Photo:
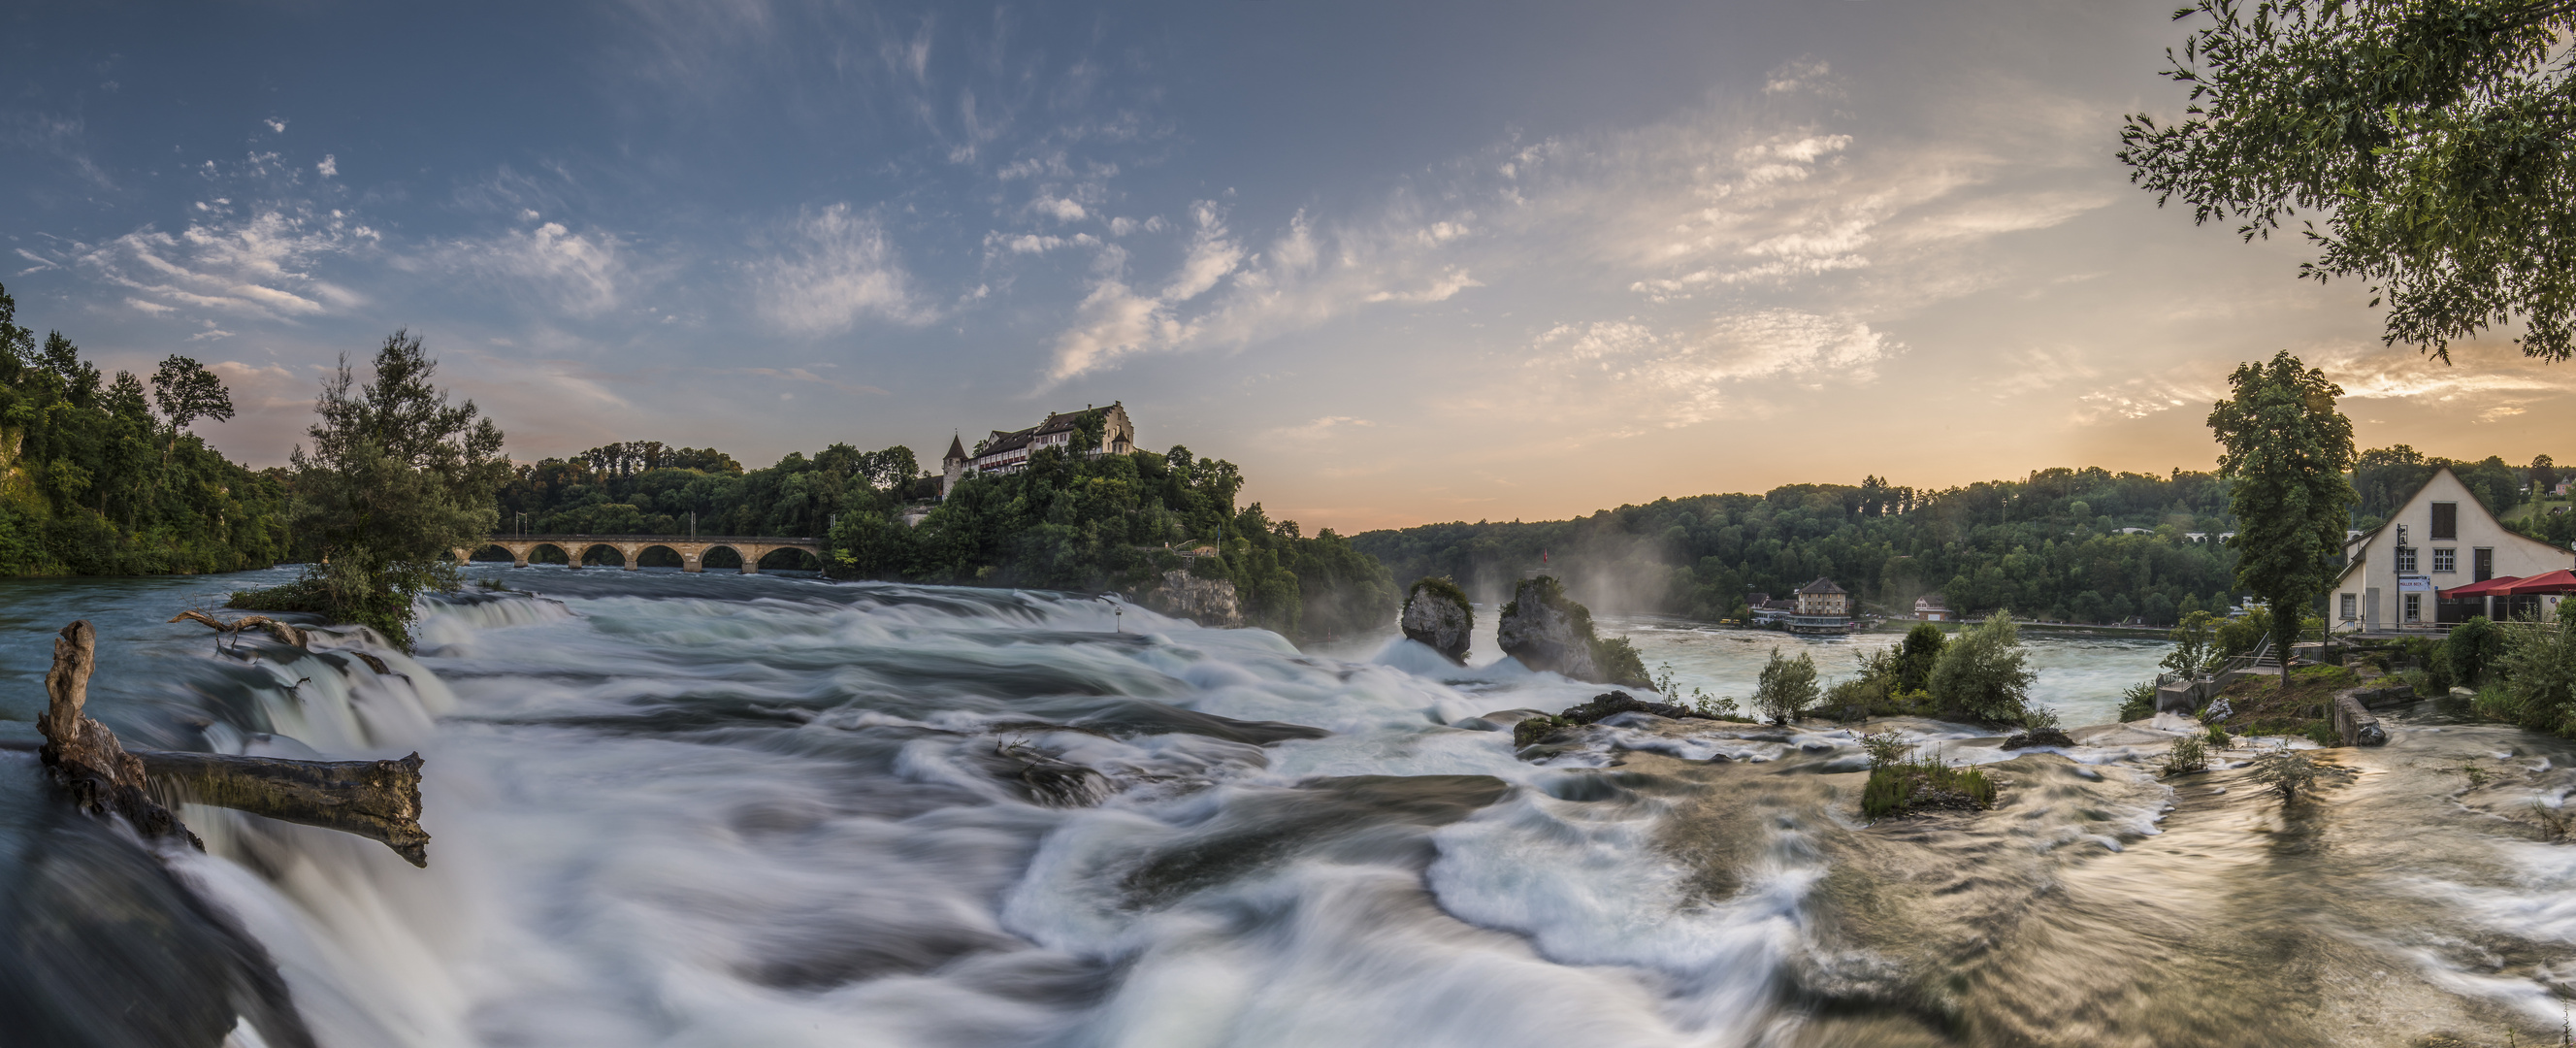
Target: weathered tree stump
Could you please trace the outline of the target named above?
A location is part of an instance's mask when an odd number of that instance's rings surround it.
[[[95,662],[95,630],[85,619],[64,627],[47,680],[49,704],[38,726],[47,741],[38,752],[52,777],[92,814],[123,816],[145,836],[192,835],[145,791],[148,779],[174,787],[185,800],[353,834],[380,841],[416,866],[425,866],[428,835],[418,826],[421,757],[416,752],[400,760],[331,762],[233,755],[124,749],[110,730],[82,712]]]

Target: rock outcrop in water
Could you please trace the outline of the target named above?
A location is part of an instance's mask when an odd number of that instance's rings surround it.
[[[1158,584],[1136,595],[1136,603],[1165,614],[1190,619],[1202,626],[1226,628],[1240,627],[1243,621],[1239,596],[1231,580],[1198,578],[1184,569],[1165,572]]]
[[[1591,724],[1624,713],[1637,712],[1677,720],[1689,718],[1714,719],[1689,708],[1670,704],[1638,700],[1624,692],[1609,692],[1596,696],[1585,704],[1567,708],[1554,716],[1542,715],[1527,718],[1514,725],[1515,747],[1525,747],[1541,741],[1559,730]]]
[[[1413,584],[1402,610],[1400,625],[1405,637],[1434,649],[1454,663],[1465,665],[1474,621],[1470,603],[1462,590],[1446,578],[1426,577]]]
[[[1604,640],[1597,637],[1589,610],[1566,596],[1559,580],[1545,575],[1523,580],[1516,588],[1513,602],[1503,607],[1498,624],[1498,642],[1503,651],[1534,671],[1553,672],[1579,680],[1651,689],[1640,657],[1624,638]]]

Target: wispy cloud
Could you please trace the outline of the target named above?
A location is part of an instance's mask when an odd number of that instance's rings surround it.
[[[1864,382],[1874,378],[1876,365],[1903,347],[1857,319],[1772,309],[1746,314],[1721,314],[1690,330],[1668,331],[1628,320],[1559,325],[1538,336],[1522,366],[1527,378],[1520,386],[1583,418],[1586,429],[1608,436],[1633,436],[1651,427],[1674,428],[1711,420],[1727,407],[1728,386],[1754,379],[1785,378],[1811,383]]]
[[[486,237],[437,243],[425,257],[427,263],[488,282],[512,296],[532,302],[549,313],[575,317],[596,317],[616,309],[624,302],[624,289],[632,277],[619,239],[605,231],[574,232],[561,223],[548,221],[528,228],[511,229]],[[419,263],[405,263],[405,268],[419,269]]]
[[[936,310],[916,293],[913,281],[881,223],[875,217],[840,203],[801,214],[774,246],[773,254],[748,266],[760,319],[775,329],[805,337],[845,332],[866,318],[911,325],[935,320]]]

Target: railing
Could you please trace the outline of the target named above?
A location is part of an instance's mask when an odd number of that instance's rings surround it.
[[[652,543],[685,542],[723,544],[802,544],[821,545],[822,539],[807,537],[759,536],[682,535],[551,534],[525,534],[521,535],[493,535],[486,542],[549,542],[579,541],[593,543]]]

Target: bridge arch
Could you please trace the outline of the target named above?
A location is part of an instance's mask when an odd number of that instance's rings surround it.
[[[667,568],[676,567],[685,570],[695,570],[692,558],[671,543],[646,543],[638,546],[630,556],[629,567],[638,569],[646,567]]]
[[[753,563],[753,569],[822,571],[825,566],[818,554],[800,547],[792,546],[780,546],[771,548],[761,553]]]
[[[632,566],[630,558],[619,544],[603,542],[589,542],[582,545],[579,558],[580,565],[587,566],[597,564],[601,566],[624,567]]]
[[[525,563],[519,553],[499,543],[488,542],[467,550],[465,559],[469,562],[480,561],[484,562],[509,561],[515,563]],[[497,556],[487,556],[487,554],[497,554]]]
[[[538,542],[527,545],[524,562],[530,563],[569,564],[576,563],[571,553],[564,545],[551,542]]]

